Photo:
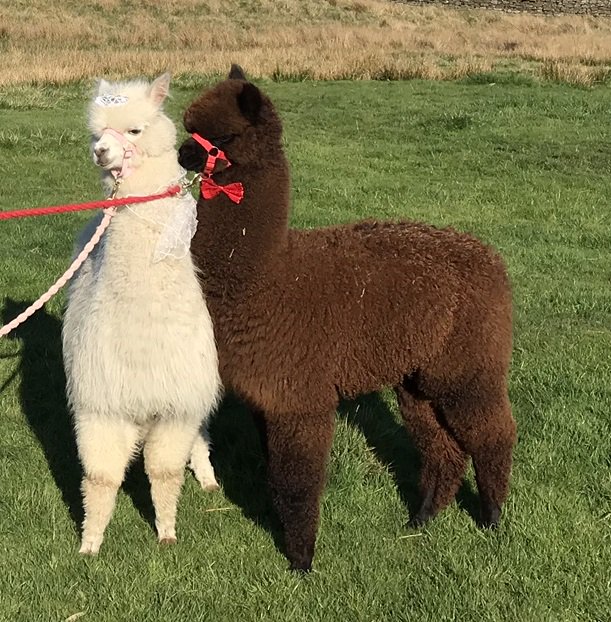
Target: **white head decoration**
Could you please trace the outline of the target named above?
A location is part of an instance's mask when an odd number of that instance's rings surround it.
[[[112,107],[124,105],[128,102],[128,97],[120,95],[114,95],[106,94],[104,95],[100,95],[95,98],[95,104],[102,107]]]

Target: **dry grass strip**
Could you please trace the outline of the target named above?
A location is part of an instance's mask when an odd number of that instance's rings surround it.
[[[15,84],[62,83],[99,76],[153,74],[170,68],[174,74],[224,74],[231,62],[241,62],[251,76],[302,79],[396,79],[416,77],[446,80],[476,73],[506,69],[524,71],[547,78],[588,85],[607,79],[611,71],[611,19],[576,16],[548,17],[480,10],[458,10],[436,7],[419,7],[381,0],[208,0],[129,1],[109,0],[59,0],[51,4],[45,0],[1,4],[0,8],[0,86]]]

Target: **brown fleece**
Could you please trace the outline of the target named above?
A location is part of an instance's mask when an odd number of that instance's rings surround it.
[[[411,523],[422,524],[452,501],[461,482],[469,455],[473,459],[485,525],[496,525],[508,490],[515,428],[507,393],[507,375],[511,351],[511,294],[504,263],[495,251],[467,234],[413,222],[366,222],[313,230],[289,230],[290,176],[281,141],[281,123],[271,101],[234,68],[230,78],[202,94],[184,113],[185,128],[220,145],[234,165],[213,175],[220,185],[240,180],[246,193],[240,206],[223,196],[197,202],[199,225],[192,247],[215,328],[221,376],[226,388],[244,400],[260,418],[267,448],[269,481],[275,505],[285,531],[286,552],[293,568],[307,570],[311,567],[319,515],[319,505],[339,399],[394,386],[405,424],[422,456],[421,507]],[[206,152],[190,138],[181,147],[180,160],[187,169],[201,170]]]

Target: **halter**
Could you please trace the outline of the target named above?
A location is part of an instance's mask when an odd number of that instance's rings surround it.
[[[214,198],[221,192],[228,196],[230,200],[237,204],[240,203],[244,195],[243,185],[239,182],[233,183],[222,186],[213,180],[212,177],[217,160],[223,161],[228,169],[232,164],[222,150],[221,150],[209,141],[196,133],[192,133],[192,138],[203,147],[207,154],[207,158],[202,171],[201,192],[202,197],[206,199]]]
[[[123,179],[129,177],[132,173],[134,169],[133,168],[130,161],[134,154],[139,153],[138,147],[134,143],[130,141],[122,134],[112,128],[106,128],[101,135],[109,134],[117,140],[119,141],[124,151],[124,153],[121,170],[119,171],[112,169],[111,172],[115,179]]]

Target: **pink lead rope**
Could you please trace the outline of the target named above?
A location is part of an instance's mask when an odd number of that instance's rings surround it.
[[[92,237],[67,270],[44,294],[17,317],[0,329],[0,338],[4,337],[30,317],[55,295],[72,277],[98,243],[114,215],[118,206],[145,202],[173,196],[181,191],[181,186],[173,186],[164,193],[142,197],[130,197],[85,203],[26,210],[17,210],[10,212],[0,212],[0,220],[101,208],[105,209],[104,217],[96,229]],[[199,135],[194,132],[193,137],[207,152],[207,159],[202,173],[201,192],[205,199],[212,198],[223,192],[235,203],[239,204],[244,195],[243,185],[239,182],[222,186],[213,181],[212,176],[217,160],[224,161],[227,167],[232,165],[223,151]],[[120,133],[111,128],[106,128],[102,134],[108,133],[122,144],[124,154],[121,171],[111,171],[117,181],[127,177],[133,172],[131,161],[134,154],[138,152],[137,146]]]
[[[180,193],[182,189],[179,184],[171,187],[163,193],[159,194],[140,197],[128,197],[78,204],[9,212],[0,212],[0,220],[4,219],[43,215],[84,210],[89,209],[104,208],[104,216],[91,238],[70,266],[64,273],[43,295],[12,321],[0,328],[0,338],[4,337],[17,327],[24,322],[54,296],[72,277],[98,243],[116,212],[116,208],[124,205],[148,202],[173,196]]]
[[[112,218],[116,212],[116,208],[112,207],[105,211],[103,219],[96,229],[92,237],[64,274],[38,299],[24,311],[13,320],[0,329],[0,338],[6,336],[14,329],[24,322],[54,296],[70,279],[82,264],[97,244],[110,223]]]

